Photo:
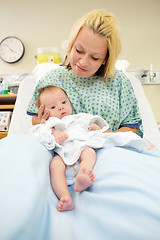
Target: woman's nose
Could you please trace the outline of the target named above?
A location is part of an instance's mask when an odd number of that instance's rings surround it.
[[[88,66],[89,62],[89,59],[87,55],[83,55],[79,61],[81,65],[81,66],[85,67],[83,66]]]

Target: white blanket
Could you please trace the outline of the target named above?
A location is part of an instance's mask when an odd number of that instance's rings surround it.
[[[141,138],[136,134],[132,132],[105,133],[104,133],[109,127],[105,120],[98,116],[82,113],[80,113],[75,115],[67,116],[60,120],[60,119],[54,117],[50,117],[46,122],[46,124],[41,124],[33,126],[30,131],[30,134],[36,136],[40,139],[40,142],[44,145],[50,150],[54,149],[54,151],[61,156],[66,165],[71,165],[75,163],[79,158],[82,151],[83,150],[88,147],[91,147],[95,149],[104,147],[108,148],[116,146],[122,146],[127,147],[134,148],[138,150],[143,150],[148,146],[145,140]],[[52,126],[59,130],[65,131],[69,136],[69,138],[60,144],[56,142],[54,137],[52,134]],[[92,123],[96,123],[102,130],[90,131],[89,132],[88,128]]]

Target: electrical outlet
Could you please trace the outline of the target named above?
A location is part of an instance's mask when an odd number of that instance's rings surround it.
[[[12,112],[8,111],[4,112],[5,111],[0,111],[0,131],[8,131],[11,118],[11,116]]]

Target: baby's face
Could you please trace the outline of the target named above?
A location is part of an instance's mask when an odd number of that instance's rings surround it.
[[[67,96],[63,90],[59,88],[52,88],[46,90],[41,94],[40,99],[41,104],[44,104],[45,106],[45,110],[49,111],[50,113],[50,117],[56,117],[60,119],[61,119],[65,116],[71,115],[72,114],[72,110],[70,102]]]

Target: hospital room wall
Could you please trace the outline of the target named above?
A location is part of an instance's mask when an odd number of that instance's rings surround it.
[[[34,56],[37,52],[37,48],[42,47],[57,46],[60,52],[61,56],[63,56],[63,52],[61,48],[61,44],[66,38],[67,40],[71,28],[74,22],[85,13],[95,8],[104,8],[115,14],[118,19],[121,32],[122,44],[122,51],[119,57],[121,59],[127,59],[130,63],[129,70],[135,70],[140,68],[149,69],[151,62],[153,65],[153,70],[160,70],[160,33],[159,29],[160,17],[159,11],[160,7],[160,0],[120,0],[122,1],[116,0],[83,0],[79,1],[75,0],[63,0],[59,1],[51,0],[23,0],[6,0],[0,2],[0,26],[1,32],[0,37],[0,41],[4,38],[12,35],[20,38],[23,42],[25,46],[25,55],[20,61],[14,64],[7,64],[0,59],[0,74],[11,73],[18,73],[18,74],[27,72],[31,74],[33,69],[36,65],[37,61]],[[155,91],[150,87],[151,91],[147,91],[151,100],[155,95]],[[160,113],[157,108],[153,111],[156,112],[156,119],[160,121]]]

